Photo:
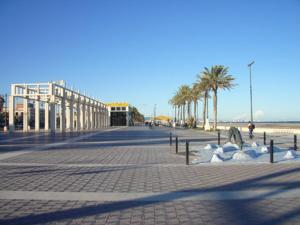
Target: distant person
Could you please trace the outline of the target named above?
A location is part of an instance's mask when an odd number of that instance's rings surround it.
[[[183,127],[184,123],[182,119],[180,122],[180,126]]]
[[[251,140],[253,137],[253,131],[255,128],[254,122],[253,124],[250,120],[248,123],[249,137]]]

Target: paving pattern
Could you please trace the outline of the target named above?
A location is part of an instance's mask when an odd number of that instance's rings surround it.
[[[216,224],[286,224],[291,225],[300,224],[300,164],[294,163],[227,165],[217,165],[186,166],[184,154],[175,154],[174,145],[169,147],[169,132],[180,137],[180,153],[184,152],[184,140],[188,139],[204,144],[216,141],[216,134],[185,130],[174,130],[167,128],[130,127],[112,130],[108,129],[94,132],[45,134],[24,136],[20,134],[0,135],[0,224]],[[283,142],[290,137],[279,136]],[[226,141],[225,136],[221,141]]]

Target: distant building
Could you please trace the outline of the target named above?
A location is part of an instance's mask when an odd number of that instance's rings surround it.
[[[131,116],[132,107],[129,104],[125,102],[115,102],[111,103],[107,103],[106,105],[107,105],[110,121],[110,125],[113,126],[129,126],[133,125],[133,124]]]

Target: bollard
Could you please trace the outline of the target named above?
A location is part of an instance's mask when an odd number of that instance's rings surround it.
[[[178,137],[176,135],[175,143],[176,141],[175,145],[176,143],[176,154],[178,154]]]
[[[266,145],[266,132],[264,132],[264,137],[263,135],[264,141],[264,145]]]
[[[294,150],[297,151],[297,135],[294,135]]]
[[[273,140],[270,140],[270,163],[273,163],[274,162],[273,149],[274,151],[273,146],[274,145]]]
[[[186,165],[189,165],[189,143],[186,139]]]
[[[172,144],[172,133],[170,133],[169,141],[170,143],[170,147]]]
[[[218,131],[218,144],[220,147],[220,131]]]

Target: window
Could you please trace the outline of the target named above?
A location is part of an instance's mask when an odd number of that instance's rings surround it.
[[[118,110],[116,111],[120,111],[121,110],[120,107],[115,108]]]
[[[115,107],[113,107],[112,106],[111,111],[115,111]]]
[[[122,111],[126,111],[126,107],[122,107]]]

